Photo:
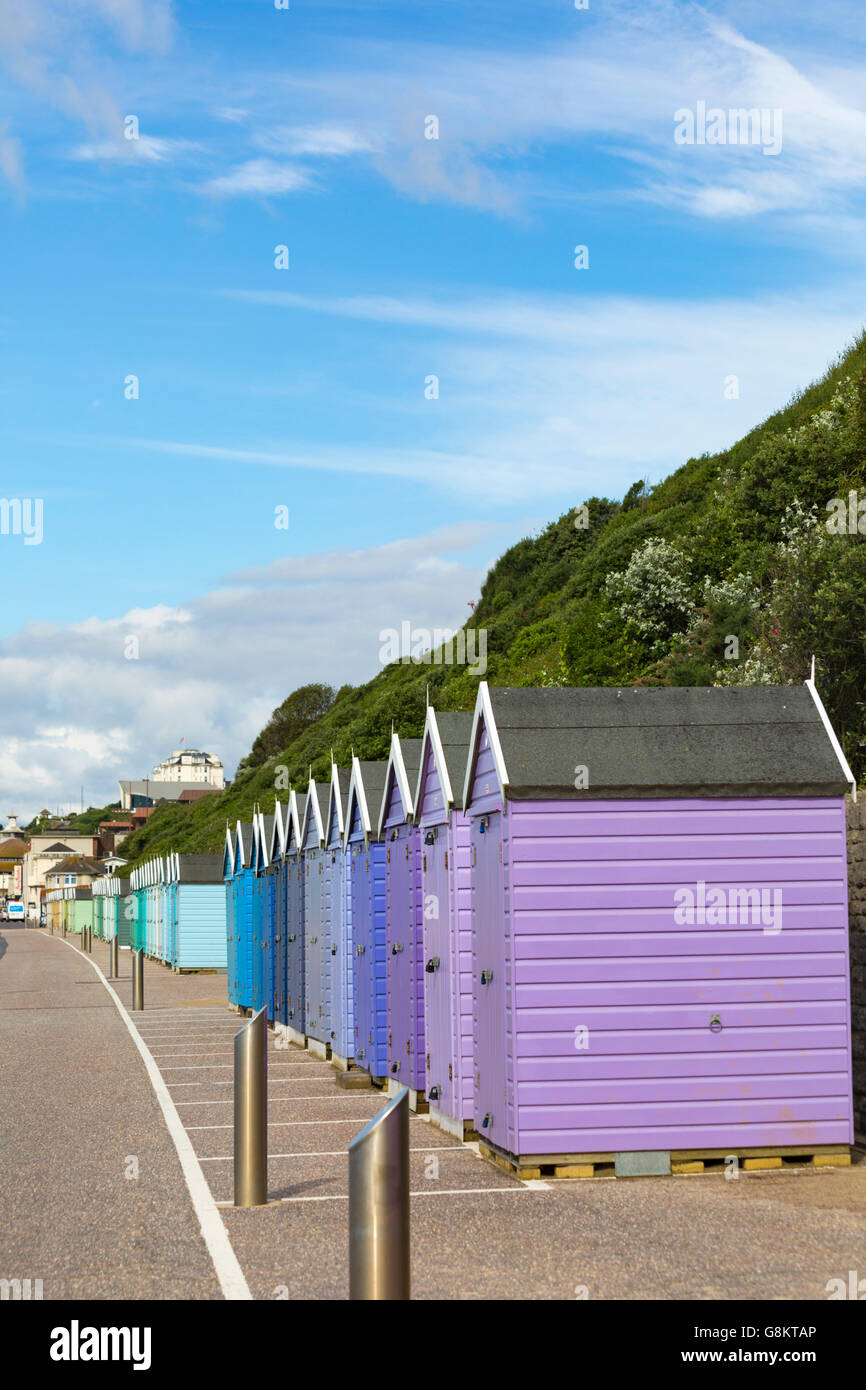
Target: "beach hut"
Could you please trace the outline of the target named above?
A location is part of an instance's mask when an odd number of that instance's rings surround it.
[[[70,929],[75,933],[82,933],[93,926],[93,896],[91,887],[68,888],[70,896],[69,901],[71,922]]]
[[[845,798],[854,781],[811,680],[803,686],[718,688],[500,689],[479,686],[464,788],[464,807],[471,820],[474,966],[475,1125],[485,1140],[528,1170],[596,1171],[603,1164],[622,1174],[656,1173],[729,1156],[837,1153],[853,1139],[849,1018]]]
[[[328,918],[326,934],[329,943],[331,978],[331,1025],[329,1035],[332,1062],[340,1069],[347,1070],[354,1056],[352,924],[351,911],[351,879],[347,869],[347,850],[344,837],[346,803],[349,789],[350,770],[339,768],[332,762],[326,820],[324,870],[328,881],[325,894]]]
[[[235,916],[236,891],[237,883],[235,872],[235,843],[231,829],[227,821],[223,859],[223,874],[226,908],[227,985],[227,994],[230,1005],[237,1009],[238,1003],[238,940]]]
[[[118,945],[119,949],[131,949],[135,921],[136,899],[132,887],[131,876],[120,878],[115,877],[114,881],[117,885],[118,900],[117,905],[117,923]]]
[[[421,739],[401,740],[395,732],[392,736],[377,830],[386,847],[386,937],[389,1090],[405,1084],[411,1090],[410,1105],[415,1109],[426,1090],[424,1034],[424,978],[422,908],[422,866],[420,836],[412,821],[414,792],[420,763]]]
[[[305,1027],[308,1048],[319,1056],[326,1057],[330,1046],[331,1016],[331,994],[330,943],[326,936],[329,920],[327,893],[330,879],[324,874],[325,830],[328,802],[328,785],[320,786],[310,777],[302,836],[304,867]]]
[[[252,1008],[253,972],[252,959],[253,865],[253,822],[237,821],[235,835],[235,861],[234,870],[235,898],[234,911],[236,935],[237,996],[236,1003],[240,1009]]]
[[[129,918],[126,910],[129,899],[129,879],[115,874],[108,879],[109,888],[107,897],[110,904],[110,925],[112,929],[111,936],[118,936],[118,949],[129,948]]]
[[[379,1082],[387,1077],[387,999],[385,845],[378,837],[377,817],[383,795],[387,761],[362,761],[354,756],[347,800],[345,838],[349,859],[353,952],[353,1022],[355,1063]]]
[[[224,865],[223,856],[216,854],[185,854],[173,853],[167,862],[166,905],[167,920],[164,933],[168,964],[176,971],[208,970],[221,972],[227,969],[226,895],[223,875]]]
[[[287,1024],[286,957],[286,873],[285,852],[288,805],[275,800],[275,805],[269,851],[270,871],[273,875],[273,1005],[272,1020],[283,1027]]]
[[[417,787],[414,794],[414,824],[419,828],[422,855],[425,1054],[426,1089],[431,1117],[442,1127],[463,1139],[465,1127],[473,1128],[472,922],[470,825],[462,810],[463,786],[473,719],[472,713],[438,712],[428,706]]]
[[[93,880],[91,885],[93,897],[93,936],[101,940],[105,938],[105,930],[104,923],[105,915],[104,906],[107,878]]]
[[[285,816],[285,849],[284,854],[285,876],[286,1008],[286,1024],[288,1037],[297,1044],[304,1046],[306,1009],[305,970],[305,868],[302,848],[307,798],[305,793],[299,794],[291,790]]]
[[[273,996],[273,876],[270,872],[269,854],[273,817],[264,815],[259,808],[254,812],[253,827],[253,865],[252,930],[253,1010],[267,1008],[269,1021],[272,1017]]]

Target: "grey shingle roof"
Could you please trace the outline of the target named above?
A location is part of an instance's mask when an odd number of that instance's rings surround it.
[[[490,688],[489,694],[509,781],[507,796],[513,799],[696,796],[767,796],[843,794],[849,786],[809,690],[804,686],[758,686],[723,688]],[[574,788],[576,766],[588,768],[588,786],[583,791]]]
[[[180,854],[178,858],[178,882],[183,883],[223,883],[223,862],[224,856],[220,854]]]

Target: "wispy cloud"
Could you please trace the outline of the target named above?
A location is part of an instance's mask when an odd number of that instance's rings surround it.
[[[256,138],[259,145],[270,152],[293,156],[302,155],[341,156],[371,152],[378,148],[378,144],[368,136],[357,130],[340,126],[323,124],[311,126],[286,127],[260,132]]]
[[[153,163],[163,163],[198,152],[202,148],[197,143],[183,139],[153,136],[141,133],[135,138],[121,138],[79,145],[72,152],[72,158],[83,161],[119,161]]]
[[[298,166],[278,162],[265,158],[248,160],[227,174],[210,179],[201,185],[202,191],[214,197],[257,196],[276,196],[294,192],[310,186],[313,180],[309,172]]]

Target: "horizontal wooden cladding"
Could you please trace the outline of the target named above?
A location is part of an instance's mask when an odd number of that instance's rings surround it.
[[[521,1083],[582,1083],[586,1081],[626,1081],[674,1078],[734,1078],[746,1082],[756,1078],[773,1075],[786,1077],[804,1074],[840,1078],[846,1085],[847,1050],[843,1043],[806,1049],[793,1047],[761,1050],[757,1047],[744,1050],[740,1047],[723,1051],[683,1052],[659,1052],[641,1057],[639,1061],[629,1055],[596,1054],[596,1049],[580,1052],[575,1051],[570,1037],[566,1043],[570,1050],[519,1059],[516,1079]]]
[[[678,1029],[682,1031],[708,1029],[709,1014],[718,1010],[718,1002],[708,998],[706,1002],[658,1002],[654,1004],[637,1004],[581,1005],[551,1002],[542,1007],[525,1007],[515,1010],[514,1025],[518,1035],[582,1024],[594,1029],[626,1032],[634,1036],[644,1030]],[[789,1025],[810,1028],[815,1025],[847,1023],[847,1012],[843,990],[838,1001],[727,1003],[723,1029],[762,1028],[767,1029]],[[803,1045],[808,1045],[804,1034]]]
[[[646,1057],[664,1053],[699,1056],[771,1051],[797,1051],[808,1054],[830,1048],[847,1050],[848,1034],[845,1010],[834,1006],[834,1012],[843,1017],[812,1023],[807,1039],[799,1022],[783,1018],[779,1006],[764,1006],[765,1015],[776,1007],[775,1021],[767,1017],[760,1023],[740,1017],[737,1028],[723,1027],[721,1032],[710,1032],[706,1009],[698,1010],[698,1023],[658,1023],[654,1026],[628,1026],[622,1018],[613,1026],[606,1027],[597,1019],[552,1019],[548,1013],[536,1018],[537,1028],[521,1028],[518,1067],[527,1059],[561,1057],[577,1051],[574,1046],[574,1028],[580,1025],[590,1029],[588,1056],[618,1056],[632,1061],[633,1071],[639,1073]]]
[[[655,934],[673,935],[681,944],[693,936],[702,936],[729,950],[738,951],[740,941],[783,939],[787,942],[796,930],[820,944],[811,934],[847,930],[847,903],[843,886],[839,885],[837,902],[827,903],[821,893],[801,895],[816,901],[782,902],[780,932],[771,932],[758,923],[700,925],[674,922],[674,907],[661,896],[662,890],[652,890],[656,894],[652,906],[640,901],[640,895],[624,900],[625,890],[621,889],[616,897],[601,890],[592,890],[593,901],[570,907],[558,903],[532,910],[520,909],[512,899],[511,906],[516,919],[513,928],[516,940],[533,932],[548,937],[555,935],[574,937],[573,950],[577,950],[584,936],[591,938],[594,948],[591,954],[608,954],[607,941],[622,932],[647,941]]]
[[[686,799],[587,801],[578,796],[566,802],[530,801],[513,802],[512,838],[522,845],[549,845],[553,851],[559,843],[582,839],[593,845],[615,840],[622,852],[632,843],[681,837],[726,836],[831,833],[845,826],[844,807],[840,798],[773,799],[725,798],[714,800]]]
[[[790,1126],[819,1122],[846,1121],[849,1103],[844,1095],[816,1096],[792,1096],[767,1099],[742,1097],[730,1100],[670,1100],[661,1098],[644,1102],[633,1101],[626,1107],[615,1103],[574,1105],[550,1104],[520,1104],[520,1127],[525,1146],[528,1132],[544,1129],[565,1133],[576,1128],[589,1137],[593,1129],[627,1123],[629,1129],[638,1130],[644,1135],[651,1127],[678,1125],[699,1131],[702,1123],[730,1126],[767,1123]],[[643,1141],[639,1147],[650,1147]],[[793,1137],[785,1142],[798,1142]]]
[[[756,1113],[750,1120],[713,1115],[711,1119],[686,1118],[681,1122],[653,1123],[645,1116],[638,1126],[610,1125],[595,1128],[588,1126],[580,1130],[581,1148],[585,1152],[722,1148],[729,1154],[749,1148],[800,1145],[845,1144],[851,1142],[850,1122],[840,1117],[824,1117],[787,1121]],[[571,1127],[560,1128],[549,1126],[521,1131],[521,1153],[542,1155],[575,1152],[575,1130]]]
[[[514,956],[517,961],[547,961],[547,976],[542,969],[534,978],[563,978],[560,967],[567,961],[579,979],[620,977],[591,973],[596,967],[603,971],[612,963],[622,962],[622,978],[654,978],[653,972],[666,960],[676,961],[684,967],[710,956],[710,965],[702,965],[698,974],[711,973],[717,965],[720,977],[746,960],[762,954],[774,958],[788,955],[793,962],[802,962],[804,973],[810,972],[812,959],[835,959],[838,972],[844,976],[847,968],[847,922],[844,908],[822,910],[819,922],[806,921],[802,929],[786,924],[778,935],[766,934],[758,927],[716,927],[712,928],[672,927],[669,920],[640,918],[641,931],[635,931],[635,918],[614,919],[615,929],[596,920],[576,934],[573,921],[558,923],[558,929],[543,935],[519,935],[514,942]],[[658,978],[685,978],[672,969],[669,976],[662,971]]]
[[[755,954],[740,957],[721,955],[709,960],[705,956],[663,955],[647,959],[643,957],[582,958],[561,954],[561,945],[559,952],[546,958],[518,958],[513,967],[513,977],[517,986],[550,983],[551,965],[555,963],[556,981],[561,984],[577,983],[586,986],[611,983],[622,984],[627,988],[635,984],[645,985],[654,982],[696,981],[698,987],[727,980],[750,982],[761,987],[767,978],[844,976],[845,955],[842,941],[839,950],[820,953],[813,951],[792,957],[789,944],[784,952]],[[777,944],[779,938],[768,938]]]
[[[793,973],[789,978],[769,977],[761,980],[723,979],[664,981],[665,1005],[706,1005],[716,1009],[729,1005],[837,1000],[847,999],[847,982],[839,976],[804,977]],[[593,1009],[608,1006],[630,1010],[648,1005],[658,1008],[659,981],[642,981],[545,983],[517,985],[512,993],[520,1027],[526,1009],[545,1011],[552,1008]]]
[[[624,910],[667,910],[672,914],[679,901],[674,895],[677,888],[688,888],[696,898],[695,883],[681,875],[675,880],[668,878],[660,882],[626,881],[627,871],[614,868],[602,882],[557,884],[546,881],[530,885],[514,886],[515,871],[511,871],[511,903],[513,912],[520,914],[519,930],[532,930],[531,918],[557,911],[573,912],[611,909]],[[772,895],[774,888],[782,891],[781,907],[794,909],[807,905],[836,905],[848,902],[845,880],[841,864],[834,877],[827,876],[816,882],[812,879],[765,882],[754,880],[752,886],[761,887],[770,895],[765,899],[768,910],[772,910],[775,900]],[[718,887],[726,892],[751,885],[719,872],[715,878],[705,878],[707,890]],[[747,901],[744,910],[752,911]],[[735,903],[731,902],[730,911],[734,911]],[[740,901],[739,910],[745,905]],[[705,911],[710,912],[709,902]]]
[[[650,889],[664,887],[673,906],[675,889],[685,887],[696,893],[696,882],[704,882],[707,888],[783,890],[783,902],[801,890],[802,883],[811,883],[817,891],[824,883],[832,888],[826,900],[838,900],[838,886],[844,876],[844,861],[839,854],[822,856],[792,853],[790,857],[726,860],[705,858],[684,864],[676,859],[632,860],[599,863],[582,861],[577,869],[573,863],[530,863],[520,860],[514,863],[510,881],[518,907],[522,905],[521,893],[549,895],[559,888],[572,889],[584,895],[587,888],[601,886],[609,891],[621,887]]]
[[[563,1104],[561,1083],[553,1081],[525,1083],[521,1093],[521,1128],[534,1128],[539,1120],[546,1125],[561,1122],[572,1109],[581,1128],[587,1116],[610,1120],[610,1108],[624,1107],[647,1112],[662,1110],[674,1119],[684,1118],[678,1107],[693,1104],[695,1117],[700,1122],[703,1108],[714,1104],[727,1105],[775,1102],[778,1110],[792,1099],[829,1102],[829,1109],[821,1112],[823,1118],[839,1118],[846,1113],[848,1088],[844,1070],[838,1073],[776,1073],[759,1077],[741,1076],[629,1078],[587,1079],[570,1085],[568,1105]]]

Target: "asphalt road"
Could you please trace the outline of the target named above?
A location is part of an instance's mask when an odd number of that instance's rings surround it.
[[[829,1279],[866,1275],[866,1161],[840,1170],[787,1169],[778,1173],[708,1174],[660,1179],[520,1182],[419,1117],[411,1118],[413,1297],[423,1299],[824,1300]],[[0,1191],[0,1275],[44,1278],[44,1297],[221,1297],[175,1151],[141,1059],[112,1000],[87,961],[59,940],[14,929],[3,932],[9,947],[0,960],[0,1102],[4,1115]],[[341,1092],[329,1065],[296,1048],[269,1047],[269,1207],[250,1211],[232,1209],[232,1039],[239,1021],[227,1008],[224,976],[180,976],[147,962],[144,1012],[133,1017],[171,1097],[254,1299],[344,1299],[347,1295],[347,1143],[383,1103],[378,1092]],[[129,1006],[131,991],[129,954],[122,953],[118,995]],[[127,1154],[139,1157],[139,1179],[122,1176]],[[107,973],[107,947],[94,941],[94,958]]]

